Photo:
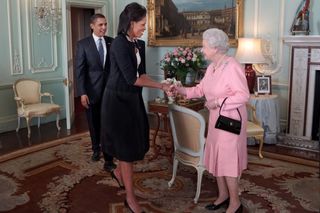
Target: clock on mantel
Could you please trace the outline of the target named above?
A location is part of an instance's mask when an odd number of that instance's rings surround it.
[[[293,46],[319,46],[320,42],[320,36],[318,35],[298,35],[294,36],[283,36],[282,40],[283,40],[284,43]]]

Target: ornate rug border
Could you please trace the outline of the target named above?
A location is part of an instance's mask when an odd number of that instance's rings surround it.
[[[0,163],[4,162],[8,160],[11,160],[15,158],[20,157],[24,155],[39,151],[62,144],[66,142],[80,137],[89,136],[89,132],[87,131],[85,132],[76,134],[65,137],[51,141],[41,143],[41,144],[34,145],[8,153],[1,156],[0,157]]]

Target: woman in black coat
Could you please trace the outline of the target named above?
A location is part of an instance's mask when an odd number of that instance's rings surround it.
[[[149,149],[149,127],[147,115],[142,96],[142,88],[143,86],[161,89],[167,92],[170,88],[169,85],[156,82],[152,80],[146,75],[145,64],[145,42],[137,39],[142,36],[146,28],[146,8],[136,3],[132,3],[127,5],[120,15],[118,31],[118,35],[114,40],[111,46],[110,53],[110,58],[111,64],[109,78],[103,95],[102,110],[102,120],[101,139],[103,150],[119,160],[119,165],[111,174],[121,188],[123,182],[126,192],[126,196],[125,205],[133,212],[141,212],[141,208],[134,193],[133,186],[133,161],[142,160]]]

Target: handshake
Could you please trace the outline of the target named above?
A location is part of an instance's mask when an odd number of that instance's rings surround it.
[[[167,79],[161,82],[164,86],[163,85],[163,89],[166,93],[169,99],[172,98],[174,98],[180,94],[180,95],[185,96],[186,94],[185,88],[182,85],[180,81],[178,81],[174,78],[170,79],[171,78],[167,78]]]

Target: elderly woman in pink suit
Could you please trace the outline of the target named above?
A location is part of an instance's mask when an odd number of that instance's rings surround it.
[[[234,58],[226,55],[228,48],[228,36],[222,31],[215,28],[206,30],[203,34],[203,46],[202,51],[206,59],[212,62],[207,69],[204,77],[199,84],[194,87],[189,88],[183,87],[175,87],[176,92],[186,96],[186,98],[206,97],[206,107],[210,110],[208,131],[205,149],[205,164],[208,171],[216,177],[219,192],[218,197],[213,203],[207,205],[205,208],[209,210],[216,210],[223,206],[228,206],[226,213],[242,212],[242,205],[239,198],[238,185],[238,180],[243,170],[247,169],[247,156],[246,133],[247,117],[246,104],[250,96],[244,70]],[[221,114],[225,116],[240,120],[237,107],[242,117],[242,125],[240,135],[235,134],[215,128],[215,124],[219,115],[219,110],[222,103],[225,98],[227,98],[221,109]]]

